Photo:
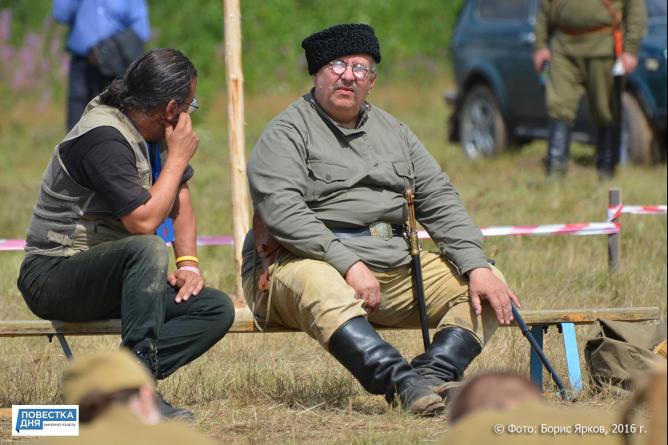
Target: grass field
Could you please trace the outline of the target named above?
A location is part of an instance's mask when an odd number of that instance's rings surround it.
[[[445,418],[415,419],[387,407],[382,398],[368,395],[344,370],[305,334],[230,334],[203,357],[160,384],[167,399],[192,408],[197,416],[196,426],[207,434],[226,443],[270,444],[406,444],[433,443],[447,427]],[[439,96],[446,82],[437,80],[427,85],[385,84],[381,78],[370,100],[408,123],[450,175],[476,223],[481,226],[605,221],[608,186],[620,186],[627,204],[666,204],[666,165],[648,168],[624,167],[612,183],[599,183],[593,167],[593,147],[575,145],[571,171],[564,181],[544,181],[541,161],[546,143],[538,141],[493,160],[467,161],[458,146],[446,142],[444,126],[448,112]],[[574,237],[499,237],[486,239],[486,254],[494,258],[527,309],[658,305],[666,318],[666,216],[623,216],[621,267],[615,275],[608,274],[606,236]],[[24,238],[42,171],[54,146],[63,135],[62,103],[36,111],[32,105],[17,101],[4,115],[0,125],[0,238]],[[225,99],[222,95],[204,102],[195,123],[202,143],[193,164],[197,173],[191,182],[201,235],[231,234],[231,218]],[[0,408],[23,403],[58,403],[58,377],[66,363],[58,345],[39,339],[4,339],[0,340]],[[528,375],[528,345],[518,330],[502,328],[469,370],[469,375],[486,369],[511,369]],[[33,319],[15,286],[22,253],[0,251],[0,319]],[[302,91],[287,94],[249,97],[246,106],[248,151],[265,124]],[[233,251],[225,247],[208,247],[200,250],[201,265],[210,285],[231,292],[234,287]],[[421,351],[421,343],[418,331],[383,333],[409,358]],[[75,352],[117,348],[117,338],[77,338],[70,341]],[[560,336],[552,329],[546,337],[546,350],[559,372],[566,376]],[[595,394],[587,389],[577,403],[611,408],[624,401],[610,394]],[[0,418],[0,442],[11,441],[9,420]],[[590,328],[577,328],[581,352]],[[546,397],[556,401],[548,376]]]

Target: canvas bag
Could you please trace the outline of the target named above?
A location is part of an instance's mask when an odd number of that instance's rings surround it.
[[[665,364],[665,359],[653,352],[666,338],[666,322],[653,325],[607,320],[598,320],[595,326],[594,337],[586,342],[584,353],[585,359],[593,386],[599,388],[608,384],[618,385],[625,389],[630,389],[632,378],[653,368],[663,360]]]

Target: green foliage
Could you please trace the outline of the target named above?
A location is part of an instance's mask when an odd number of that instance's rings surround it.
[[[300,45],[303,38],[312,33],[338,23],[364,22],[373,25],[380,39],[383,62],[379,67],[383,76],[401,80],[409,78],[425,80],[442,73],[446,63],[448,45],[457,14],[465,0],[444,1],[416,0],[409,2],[401,0],[342,0],[335,2],[320,0],[262,0],[264,1],[241,1],[242,42],[245,85],[249,91],[282,91],[303,84],[307,76],[305,59]],[[207,96],[224,85],[224,14],[222,1],[148,0],[153,35],[148,47],[177,47],[193,60],[200,74],[200,96]],[[17,46],[28,32],[40,32],[51,13],[51,2],[47,0],[0,0],[0,9],[12,9],[11,43]]]
[[[449,2],[436,2],[424,0],[409,2],[397,0],[380,1],[372,0],[342,0],[335,3],[321,0],[276,0],[260,2],[242,2],[242,21],[245,76],[251,91],[268,83],[279,86],[295,85],[304,79],[307,68],[300,42],[307,35],[338,23],[368,23],[374,27],[380,41],[383,60],[379,67],[384,76],[400,78],[431,76],[445,65],[447,50],[451,33],[458,12],[464,2],[460,0]]]
[[[22,0],[0,0],[0,11],[7,9],[11,10],[13,19],[11,25],[10,43],[17,45],[21,42],[27,33],[32,32],[38,32],[44,23],[50,18],[52,0],[32,0],[28,1]]]

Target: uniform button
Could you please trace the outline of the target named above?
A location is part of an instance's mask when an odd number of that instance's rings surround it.
[[[327,181],[331,180],[331,176],[330,174],[326,174],[326,180],[329,180]]]

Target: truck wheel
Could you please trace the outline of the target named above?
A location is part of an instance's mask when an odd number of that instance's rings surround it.
[[[473,159],[483,156],[494,156],[506,149],[508,142],[508,131],[496,99],[491,90],[486,85],[477,85],[467,93],[462,103],[459,121],[459,135],[463,150],[468,158]]]
[[[644,165],[650,165],[660,160],[655,150],[656,146],[654,139],[654,132],[646,117],[642,108],[638,101],[632,94],[625,92],[622,97],[623,109],[623,127],[621,160],[629,159],[633,164]]]

